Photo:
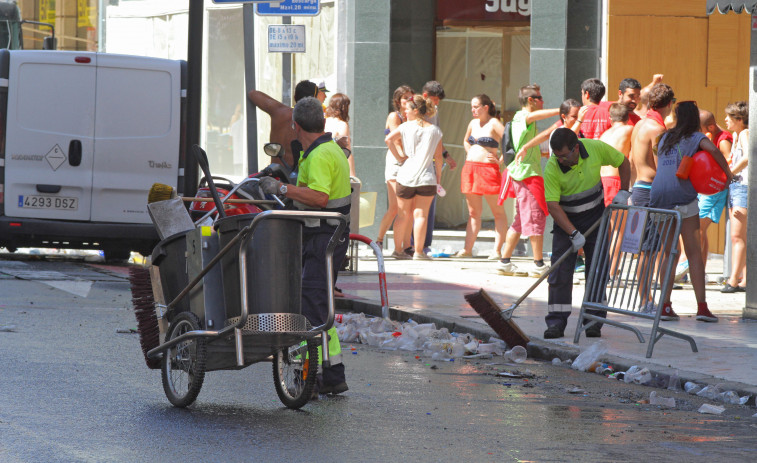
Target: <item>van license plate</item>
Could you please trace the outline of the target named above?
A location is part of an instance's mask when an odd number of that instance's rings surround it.
[[[41,196],[36,195],[21,195],[19,198],[19,208],[36,209],[76,210],[78,209],[78,198],[74,197]]]

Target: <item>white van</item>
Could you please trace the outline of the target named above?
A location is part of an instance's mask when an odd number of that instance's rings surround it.
[[[0,246],[12,251],[21,246],[104,249],[108,258],[125,258],[132,249],[148,255],[158,238],[146,209],[148,191],[153,183],[164,183],[184,192],[184,135],[186,88],[186,63],[182,61],[89,52],[0,50],[0,223]]]

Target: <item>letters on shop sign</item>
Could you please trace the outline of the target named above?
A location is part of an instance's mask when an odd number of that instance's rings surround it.
[[[498,11],[505,13],[516,13],[525,16],[531,16],[531,9],[530,0],[486,0],[485,7],[486,12],[494,13]]]

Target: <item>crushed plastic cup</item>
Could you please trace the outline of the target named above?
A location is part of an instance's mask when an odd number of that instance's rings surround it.
[[[694,395],[701,391],[701,386],[697,385],[696,383],[690,382],[686,382],[684,385],[684,391],[690,394]]]
[[[676,370],[676,372],[670,376],[668,380],[667,389],[673,391],[680,391],[681,389],[680,379],[678,370]]]
[[[720,394],[720,397],[723,402],[736,405],[739,404],[740,398],[736,392],[734,391],[727,391]]]
[[[676,403],[675,398],[669,397],[662,397],[657,395],[656,391],[652,391],[650,394],[649,401],[650,405],[657,405],[669,408],[675,408]]]
[[[653,379],[650,371],[646,368],[641,369],[637,366],[632,366],[629,370],[625,372],[624,379],[625,383],[632,383],[641,385],[645,385],[650,383]]]
[[[740,405],[746,405],[749,400],[752,397],[749,395],[745,396],[740,397],[739,402]]]
[[[591,345],[585,350],[573,361],[572,366],[573,369],[581,371],[587,371],[593,363],[598,361],[600,357],[606,353],[608,349],[607,344],[602,340]]]
[[[705,387],[699,391],[696,395],[704,398],[712,400],[716,400],[720,399],[721,391],[717,385],[711,385]]]
[[[562,365],[562,361],[558,358],[557,357],[552,359],[552,364],[556,366]]]
[[[720,415],[725,411],[725,407],[715,405],[707,404],[703,404],[698,410],[699,413],[706,414]]]
[[[517,363],[523,363],[527,358],[527,350],[523,346],[517,345],[505,353],[505,357],[510,361]]]

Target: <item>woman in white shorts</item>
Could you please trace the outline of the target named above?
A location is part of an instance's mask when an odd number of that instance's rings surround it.
[[[388,149],[386,155],[385,179],[387,186],[387,197],[388,199],[387,210],[380,223],[378,236],[376,241],[379,246],[383,247],[383,241],[387,231],[394,221],[398,211],[398,207],[396,193],[396,177],[400,164]],[[394,91],[392,100],[394,109],[387,117],[384,135],[386,136],[392,131],[396,129],[405,121],[405,108],[408,102],[411,101],[414,95],[414,90],[410,87],[406,85],[401,85]],[[402,243],[406,247],[410,247],[409,236],[407,243]],[[396,230],[395,231],[395,240],[397,239]]]
[[[698,306],[696,317],[698,321],[715,322],[719,321],[708,309],[705,292],[704,267],[700,245],[699,213],[697,194],[690,180],[678,178],[676,174],[684,157],[694,155],[697,151],[706,150],[726,174],[729,181],[732,175],[724,156],[716,146],[700,130],[699,109],[694,101],[684,101],[677,104],[675,111],[677,122],[676,126],[664,134],[660,140],[656,154],[657,171],[650,189],[650,207],[654,208],[679,210],[682,219],[680,233],[689,263],[689,271]],[[670,300],[672,285],[668,285],[661,313],[674,313]],[[665,249],[666,265],[670,255],[670,249]],[[670,246],[678,246],[677,241]]]

